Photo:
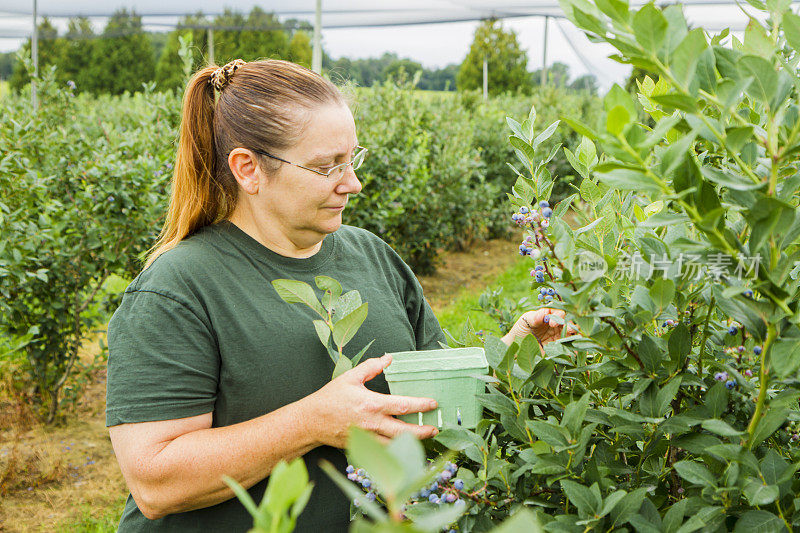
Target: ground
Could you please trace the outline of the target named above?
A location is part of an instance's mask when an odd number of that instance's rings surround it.
[[[0,397],[0,513],[0,531],[14,532],[43,531],[111,531],[121,512],[128,491],[116,461],[104,421],[106,372],[102,366],[91,373],[82,398],[66,421],[57,426],[45,427],[32,420],[24,405],[16,405],[7,398]],[[465,292],[480,292],[493,277],[509,268],[517,259],[514,253],[518,244],[516,240],[494,240],[476,244],[468,251],[447,254],[437,274],[419,278],[426,296],[435,312],[439,313]],[[101,336],[85,344],[81,357],[86,364],[91,363],[98,352]]]

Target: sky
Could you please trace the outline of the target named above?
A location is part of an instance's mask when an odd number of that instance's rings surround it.
[[[411,58],[429,68],[440,68],[452,63],[460,63],[465,58],[479,22],[462,22],[409,25],[390,27],[323,29],[323,47],[332,58],[344,57],[357,58],[378,57],[387,52],[395,52],[402,58]],[[572,80],[586,73],[594,74],[601,89],[607,89],[614,83],[625,83],[631,68],[607,58],[614,51],[609,45],[592,43],[565,19],[549,18],[546,63],[561,62],[569,66]],[[521,46],[528,54],[528,70],[538,70],[543,64],[544,19],[540,16],[504,19],[504,26],[515,31]],[[726,26],[743,27],[746,18],[738,8],[729,6],[686,6],[685,11],[690,22],[716,31]],[[23,33],[30,30],[30,21],[23,18],[16,21],[6,21],[2,28],[16,28]],[[0,52],[18,49],[22,39],[0,39]],[[104,23],[103,19],[94,19],[95,31],[100,31]],[[66,21],[56,21],[57,26],[66,26]]]

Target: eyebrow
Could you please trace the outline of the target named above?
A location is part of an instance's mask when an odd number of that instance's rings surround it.
[[[333,153],[327,152],[318,153],[313,155],[310,160],[315,162],[316,161],[333,158],[340,156],[346,155],[346,152],[337,152]],[[354,151],[359,145],[357,141],[353,149]]]

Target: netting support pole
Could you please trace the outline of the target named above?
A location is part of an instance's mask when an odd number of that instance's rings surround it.
[[[33,20],[32,18],[33,29],[31,43],[31,51],[34,70],[33,78],[31,80],[31,97],[32,107],[35,113],[38,107],[36,84],[36,80],[38,77],[38,38],[37,15],[37,0],[33,0]]]
[[[321,33],[321,24],[322,0],[316,0],[316,10],[314,28],[314,37],[312,63],[312,70],[321,75],[322,67]]]
[[[545,16],[544,22],[544,26],[543,55],[543,63],[541,77],[541,85],[545,86],[547,82],[547,50],[548,38],[549,16]]]
[[[483,96],[484,100],[488,100],[488,61],[486,57],[484,57],[483,64]]]
[[[207,30],[208,52],[208,58],[209,64],[215,64],[215,60],[214,37],[214,31],[212,27],[208,27]]]

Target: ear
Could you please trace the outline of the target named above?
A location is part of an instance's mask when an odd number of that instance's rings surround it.
[[[252,151],[244,148],[235,148],[229,153],[228,160],[229,167],[232,173],[239,185],[246,194],[258,194],[261,174],[257,163],[256,156]]]

